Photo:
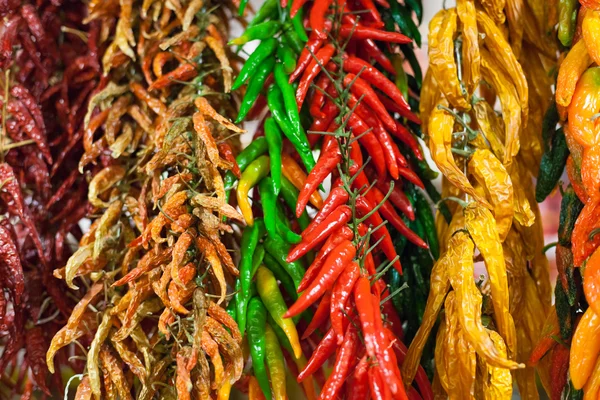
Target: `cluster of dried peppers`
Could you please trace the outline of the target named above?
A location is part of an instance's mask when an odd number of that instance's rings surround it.
[[[99,28],[104,51],[100,60],[104,76],[95,88],[84,120],[83,151],[78,168],[89,181],[88,192],[90,229],[79,241],[79,249],[54,274],[74,290],[80,290],[84,295],[74,308],[66,324],[53,338],[45,359],[51,372],[56,371],[55,358],[61,349],[72,343],[80,344],[74,357],[84,356],[85,363],[77,390],[76,399],[105,398],[137,399],[168,398],[228,399],[232,384],[240,378],[243,368],[242,339],[235,322],[222,307],[228,297],[227,288],[239,273],[230,253],[234,245],[227,219],[243,219],[240,213],[227,204],[222,174],[234,167],[233,150],[237,145],[236,135],[243,132],[226,118],[234,112],[229,96],[233,71],[226,43],[228,24],[235,12],[232,2],[193,0],[189,1],[91,1],[87,21]]]
[[[237,320],[242,335],[248,337],[253,370],[247,388],[250,398],[286,399],[284,360],[309,399],[316,398],[313,377],[320,388],[320,398],[433,398],[426,371],[418,367],[416,387],[404,385],[400,371],[405,355],[403,324],[391,302],[404,290],[406,279],[415,284],[398,304],[402,309],[413,299],[427,293],[429,269],[439,254],[434,218],[424,190],[437,202],[439,195],[429,181],[434,175],[427,167],[417,137],[420,120],[410,109],[418,107],[421,73],[412,50],[412,39],[420,40],[412,12],[420,19],[422,9],[418,2],[410,2],[415,8],[394,1],[364,2],[283,2],[266,0],[243,35],[231,42],[238,45],[254,40],[261,40],[233,84],[234,90],[247,84],[237,120],[259,119],[259,127],[251,144],[236,157],[241,173],[235,197],[247,225],[241,240],[240,278],[229,311]],[[325,380],[322,369],[326,361],[334,356],[333,371]],[[318,191],[328,182],[332,185],[324,201]],[[421,313],[416,312],[410,327],[415,330]],[[227,180],[227,189],[237,181],[232,172]],[[412,75],[404,71],[405,59],[412,67]],[[401,255],[411,267],[403,273]],[[398,27],[412,36],[398,34]],[[315,149],[319,151],[318,160],[314,160]],[[303,14],[309,16],[302,26]]]
[[[84,118],[88,101],[101,76],[99,43],[101,34],[99,23],[83,24],[87,13],[85,3],[78,1],[3,1],[0,5],[0,72],[0,105],[2,109],[0,120],[0,215],[0,343],[0,397],[9,399],[19,393],[26,399],[41,393],[43,398],[60,393],[64,386],[59,375],[48,377],[44,356],[52,337],[65,322],[80,294],[65,296],[66,286],[53,278],[52,269],[57,265],[64,265],[71,254],[73,245],[83,234],[78,224],[87,211],[87,182],[77,171],[77,160],[83,152]],[[67,358],[61,355],[58,365],[68,366]]]
[[[436,395],[453,398],[511,398],[514,378],[522,398],[537,399],[536,372],[533,367],[524,365],[538,340],[551,305],[552,290],[549,279],[548,263],[543,251],[543,232],[532,177],[537,176],[544,143],[540,129],[544,110],[552,101],[550,70],[554,66],[557,52],[554,42],[546,32],[552,32],[557,17],[556,10],[544,2],[458,0],[455,7],[442,10],[431,19],[429,34],[429,66],[421,92],[420,111],[432,159],[443,174],[442,197],[453,215],[450,224],[439,211],[436,222],[442,256],[431,272],[431,285],[423,322],[410,346],[402,371],[405,381],[410,383],[416,371],[423,347],[438,317],[442,313],[435,346],[435,371],[433,390]],[[537,365],[537,374],[549,393],[558,382],[548,369],[548,359]],[[475,280],[475,261],[484,261],[486,275],[485,279]],[[493,110],[497,100],[502,112],[498,114]]]

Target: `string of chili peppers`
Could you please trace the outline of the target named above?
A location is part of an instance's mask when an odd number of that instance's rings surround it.
[[[46,357],[49,370],[55,372],[54,360],[65,346],[74,343],[80,349],[75,354],[86,361],[72,380],[78,383],[76,398],[130,398],[228,399],[232,384],[242,376],[243,364],[241,336],[235,322],[224,309],[238,271],[230,252],[236,248],[229,220],[242,220],[242,215],[226,202],[223,174],[227,171],[240,174],[232,154],[238,143],[236,136],[244,132],[227,118],[233,115],[230,92],[234,65],[230,63],[233,58],[226,45],[228,23],[236,13],[232,3],[223,1],[147,2],[130,0],[117,2],[93,1],[89,3],[89,19],[104,32],[102,46],[103,79],[95,89],[85,119],[84,152],[79,161],[79,168],[89,180],[88,192],[90,229],[79,241],[79,248],[64,266],[53,271],[73,290],[80,290],[84,295],[75,307],[64,327],[54,336]]]
[[[548,262],[543,252],[543,231],[531,177],[537,176],[543,145],[540,127],[543,116],[541,110],[551,102],[551,79],[547,78],[555,58],[555,44],[542,33],[553,28],[551,11],[545,2],[488,1],[458,0],[455,7],[441,10],[431,20],[429,32],[429,68],[424,79],[420,102],[422,124],[433,160],[443,174],[442,197],[453,215],[449,224],[440,209],[436,221],[442,255],[433,268],[430,279],[431,285],[422,324],[410,346],[402,370],[405,381],[411,383],[425,344],[440,314],[442,315],[435,346],[435,373],[432,390],[439,396],[460,397],[468,393],[477,398],[489,396],[511,398],[514,378],[522,398],[537,399],[536,374],[549,394],[553,384],[546,360],[535,369],[524,365],[540,335],[551,304],[552,289],[549,280]],[[487,276],[482,280],[474,281],[475,261],[483,261]],[[497,98],[502,113],[493,111]]]
[[[286,330],[278,335],[291,371],[299,367],[298,377],[308,398],[314,398],[313,375],[321,386],[321,398],[336,398],[355,367],[358,374],[353,385],[347,384],[344,392],[353,398],[367,397],[370,383],[374,391],[385,390],[382,384],[384,378],[395,396],[407,396],[398,370],[406,349],[402,343],[402,325],[391,302],[405,287],[401,279],[418,276],[422,280],[438,251],[431,208],[420,188],[426,188],[419,175],[433,174],[424,163],[418,142],[404,123],[417,131],[419,120],[411,111],[407,100],[409,88],[418,94],[421,76],[408,37],[396,32],[398,20],[418,31],[409,8],[396,2],[364,9],[362,5],[333,3],[305,5],[296,2],[285,5],[267,1],[257,13],[260,23],[251,22],[251,27],[270,29],[274,21],[286,21],[297,10],[304,10],[309,17],[306,29],[311,34],[293,69],[286,70],[285,57],[275,50],[288,31],[282,29],[280,38],[269,32],[248,59],[236,82],[248,81],[239,119],[264,115],[253,141],[237,158],[238,164],[246,166],[236,191],[236,200],[247,220],[241,246],[240,279],[236,287],[235,307],[227,307],[248,337],[254,375],[247,384],[250,397],[261,391],[266,398],[285,398],[286,385],[270,372],[267,330]],[[417,388],[409,388],[408,395],[431,398],[431,391],[425,371],[420,368]],[[413,58],[414,76],[404,73],[397,43]],[[309,149],[321,148],[319,158],[313,169],[302,153],[308,141]],[[320,370],[326,360],[336,355],[333,373],[325,381]],[[333,186],[326,200],[321,200],[318,189],[331,175]],[[396,50],[393,63],[375,41],[386,42]],[[402,269],[396,248],[406,256],[411,269],[401,278]],[[391,293],[383,278],[397,268]],[[319,211],[310,222],[305,207],[309,204]],[[368,63],[372,59],[388,70],[384,73]],[[242,40],[262,39],[245,32]],[[421,237],[407,225],[420,226]],[[427,191],[439,195],[428,180]],[[371,50],[366,54],[359,50],[364,43]],[[307,365],[302,349],[310,351]],[[414,247],[429,249],[421,253],[413,252]],[[265,91],[267,107],[259,100]],[[250,205],[249,192],[254,186],[255,190]],[[268,277],[269,292],[262,290]],[[418,291],[404,298],[402,306]],[[295,160],[301,159],[308,174]],[[391,237],[401,238],[395,247]],[[382,30],[384,17],[389,31]],[[309,313],[308,327],[302,319]],[[382,216],[391,222],[388,230]],[[418,267],[416,257],[426,262]],[[380,263],[380,256],[386,257],[388,262]],[[290,225],[286,215],[294,215]],[[264,368],[266,358],[270,373]],[[400,146],[389,133],[400,140]]]
[[[3,22],[0,31],[0,106],[2,110],[0,118],[0,246],[1,250],[0,275],[0,364],[0,398],[11,398],[21,394],[22,398],[58,396],[63,385],[61,374],[48,377],[44,356],[51,339],[71,312],[73,301],[80,297],[79,292],[65,297],[65,285],[53,279],[52,270],[57,265],[63,265],[72,253],[70,241],[81,239],[82,232],[77,222],[87,213],[86,182],[76,171],[76,160],[82,153],[83,120],[89,98],[100,77],[99,54],[99,24],[83,24],[86,13],[85,3],[77,1],[64,1],[61,8],[55,1],[7,1],[0,6],[0,17]],[[77,364],[63,354],[57,361],[57,369],[66,374]]]
[[[598,64],[597,50],[600,46],[598,35],[600,2],[592,1],[563,1],[557,5],[558,22],[557,29],[554,33],[564,50],[556,79],[555,97],[546,112],[543,126],[544,150],[536,191],[539,201],[544,200],[558,184],[562,194],[562,198],[556,255],[558,275],[555,290],[555,306],[545,323],[543,336],[538,343],[531,358],[532,363],[549,359],[552,364],[552,378],[557,383],[553,386],[552,399],[567,395],[587,398],[597,398],[600,388],[600,370],[598,366],[599,344],[597,333],[599,326],[597,292],[598,241],[596,235],[598,224],[597,216],[600,182],[597,171],[598,148],[595,137],[595,116],[599,110],[596,104]],[[570,183],[564,188],[560,179],[565,168]]]

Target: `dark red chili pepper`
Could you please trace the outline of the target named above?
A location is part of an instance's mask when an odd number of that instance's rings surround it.
[[[13,293],[12,295],[15,306],[20,306],[25,287],[25,283],[23,269],[17,247],[10,232],[5,227],[0,225],[0,259],[4,268],[2,274],[6,283]],[[3,313],[0,318],[4,316]]]
[[[339,207],[335,210],[317,226],[313,232],[303,237],[302,242],[292,248],[286,259],[287,262],[294,262],[314,248],[331,234],[344,225],[352,218],[352,211],[349,207],[344,205]]]
[[[357,137],[360,144],[364,147],[371,157],[371,161],[376,169],[379,176],[385,176],[386,172],[386,168],[385,159],[381,157],[383,151],[379,142],[371,130],[371,128],[357,115],[353,113],[349,117],[348,124],[352,131],[353,135]]]
[[[359,0],[359,2],[364,10],[368,10],[367,16],[368,15],[374,21],[371,25],[379,27],[385,26],[381,18],[381,16],[375,5],[372,0]]]
[[[412,183],[421,188],[424,189],[424,185],[420,178],[412,169],[406,168],[399,168],[399,174]]]
[[[7,110],[18,122],[21,127],[27,134],[37,145],[48,164],[52,164],[52,158],[45,134],[42,130],[40,126],[37,125],[35,119],[22,101],[15,99],[11,99],[7,105]]]
[[[344,309],[347,301],[352,294],[354,285],[360,274],[360,270],[358,264],[352,261],[344,270],[340,275],[335,284],[332,291],[330,312],[331,324],[332,329],[336,332],[338,344],[339,344],[343,341]]]
[[[383,194],[391,193],[388,198],[388,199],[392,204],[412,221],[415,219],[414,209],[407,195],[400,189],[401,183],[400,181],[395,182],[394,187],[390,193],[390,182],[387,180],[376,180],[376,186]],[[367,167],[366,172],[368,177],[373,181],[375,177],[375,171]]]
[[[396,251],[390,236],[389,232],[383,223],[384,222],[377,210],[367,218],[367,222],[374,228],[379,227],[378,229],[372,231],[372,235],[376,241],[381,240],[379,247],[390,261],[391,261],[398,257]],[[371,212],[374,208],[373,204],[363,196],[359,196],[356,201],[356,209],[360,216],[363,217]],[[399,273],[402,273],[402,267],[399,260],[395,260],[393,266]]]
[[[332,373],[327,380],[322,390],[321,395],[321,399],[332,399],[336,398],[350,372],[350,365],[353,361],[359,344],[357,331],[353,324],[349,324],[343,339],[343,343],[337,354]]]
[[[328,215],[338,207],[347,203],[349,198],[347,191],[341,187],[334,187],[330,192],[328,196],[323,203],[322,207],[319,211],[315,216],[311,222],[302,233],[303,237],[309,234],[314,231],[315,227],[319,225]]]
[[[417,140],[402,124],[396,122],[396,129],[392,130],[391,129],[391,133],[398,138],[410,148],[419,160],[423,160],[423,156]],[[384,96],[379,96],[380,100],[384,101],[391,101],[388,99],[384,100]]]
[[[351,37],[354,39],[371,39],[373,40],[404,44],[412,42],[412,39],[400,33],[391,31],[387,31],[371,27],[362,26],[360,25],[356,26],[345,24],[343,24],[340,29],[340,34],[344,37]]]
[[[241,171],[237,163],[231,147],[228,142],[219,142],[218,145],[218,149],[221,156],[226,160],[232,163],[232,167],[231,172],[239,179],[241,179]]]
[[[26,355],[27,364],[31,370],[34,382],[40,389],[49,396],[51,395],[50,391],[46,385],[46,373],[47,369],[46,364],[46,355],[47,345],[45,341],[43,328],[39,326],[35,326],[32,328],[27,330],[25,339]]]
[[[289,81],[291,83],[295,81],[304,71],[313,59],[313,55],[317,53],[317,52],[323,45],[325,38],[320,38],[314,31],[310,36],[309,40],[299,56],[297,63],[296,68],[290,76]]]
[[[308,326],[304,332],[302,336],[302,340],[307,339],[312,333],[326,322],[329,316],[330,307],[331,301],[331,291],[327,291],[321,300]]]
[[[319,74],[323,66],[327,64],[335,52],[335,46],[332,44],[327,44],[316,53],[304,71],[296,92],[296,99],[299,109],[301,109],[311,84]]]
[[[325,103],[321,111],[325,116],[322,118],[315,118],[308,132],[322,132],[327,131],[332,122],[339,113],[339,109],[331,99],[326,99]],[[309,134],[309,141],[312,147],[323,135],[317,134]],[[311,136],[314,138],[311,140]]]
[[[350,146],[350,156],[351,160],[355,163],[351,166],[351,169],[360,168],[363,164],[363,158],[361,149],[358,142],[354,141],[353,141]],[[357,172],[355,171],[349,171],[353,174]]]
[[[551,394],[550,395],[551,400],[560,400],[563,390],[567,383],[570,357],[569,348],[562,344],[557,344],[552,353],[550,375]]]
[[[391,400],[391,393],[389,388],[385,384],[380,372],[380,368],[376,365],[369,368],[368,373],[368,377],[371,394],[374,400]]]
[[[350,263],[356,254],[356,249],[351,241],[345,240],[340,243],[327,257],[317,276],[306,290],[302,293],[298,299],[289,309],[283,317],[289,318],[299,314],[305,310],[325,293],[326,290],[331,289],[335,281],[341,273],[348,263]]]
[[[326,21],[326,15],[333,0],[322,0],[314,3],[311,9],[309,19],[310,25],[317,37],[321,39],[327,39],[327,29],[325,21]]]
[[[320,75],[315,84],[316,87],[311,101],[309,110],[311,115],[315,118],[325,118],[326,114],[321,110],[325,103],[326,97],[325,93],[327,89],[330,84],[330,78],[325,74]]]
[[[380,64],[383,69],[394,76],[396,76],[397,72],[394,67],[391,61],[379,47],[372,39],[368,39],[360,41],[369,57],[373,58],[376,62]]]
[[[344,240],[352,240],[353,236],[354,236],[352,231],[348,226],[344,226],[329,237],[321,249],[320,249],[311,265],[307,270],[303,278],[298,287],[297,292],[299,293],[305,290],[312,282],[319,272],[327,257],[332,250]]]
[[[358,98],[362,98],[362,101],[371,108],[388,129],[395,129],[395,122],[377,96],[375,92],[367,82],[359,76],[357,76],[349,72],[344,78],[344,85],[350,88],[351,92]]]
[[[365,354],[360,360],[355,368],[352,381],[352,385],[348,387],[347,392],[348,400],[363,400],[369,398],[369,393],[368,370],[369,366],[367,361],[367,357]]]
[[[321,341],[314,350],[304,369],[298,374],[297,380],[299,383],[314,374],[335,352],[338,347],[336,336],[332,329],[329,329]]]

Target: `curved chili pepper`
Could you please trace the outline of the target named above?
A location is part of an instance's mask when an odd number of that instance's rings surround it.
[[[371,27],[363,26],[359,25],[355,26],[347,24],[343,24],[340,28],[340,35],[344,37],[351,37],[354,39],[370,39],[387,42],[403,44],[404,43],[411,43],[412,39],[400,33],[387,31]]]
[[[303,237],[313,232],[316,227],[333,211],[338,207],[347,203],[349,198],[348,192],[341,187],[334,187],[330,192],[327,198],[323,203],[322,207],[313,219],[306,229],[303,230],[302,235]]]
[[[395,129],[395,122],[377,96],[375,92],[367,82],[359,76],[349,73],[344,78],[344,85],[350,88],[351,92],[354,93],[357,98],[362,98],[362,101],[371,108],[387,128],[392,130]]]
[[[330,307],[331,301],[331,291],[327,291],[321,300],[308,326],[305,330],[302,336],[302,340],[304,340],[311,336],[316,330],[326,322],[329,316]]]
[[[277,225],[277,197],[273,190],[273,183],[271,177],[265,177],[260,181],[258,186],[264,218],[264,223],[267,233],[270,238],[278,238]]]
[[[383,377],[381,376],[380,369],[377,365],[373,367],[369,368],[368,373],[369,385],[371,390],[371,394],[375,400],[389,400],[392,398],[389,387],[384,383]]]
[[[353,374],[352,381],[352,385],[348,387],[347,392],[348,400],[363,400],[369,397],[368,367],[369,368],[366,354],[360,360],[356,366]]]
[[[301,109],[311,84],[321,71],[322,67],[328,63],[335,51],[335,46],[332,44],[327,44],[318,51],[305,69],[296,91],[295,98],[299,108]]]
[[[352,231],[348,226],[344,226],[330,236],[321,248],[314,260],[306,272],[298,287],[298,291],[299,293],[305,290],[312,282],[319,272],[327,257],[332,250],[344,240],[352,240],[353,236],[354,236]]]
[[[297,202],[299,191],[294,186],[287,178],[283,177],[281,181],[281,193],[284,201],[290,209],[294,209]],[[304,211],[302,215],[298,218],[298,223],[301,230],[305,230],[309,225],[311,221],[306,211]]]
[[[355,356],[358,346],[358,334],[356,329],[353,324],[349,324],[343,339],[343,343],[337,354],[332,373],[327,380],[321,392],[321,398],[336,398],[344,383],[350,372],[350,364]]]
[[[287,399],[286,388],[286,378],[284,357],[275,333],[269,324],[266,324],[265,339],[266,361],[268,367],[274,398],[276,400],[283,400]]]
[[[393,75],[397,75],[398,73],[390,60],[386,55],[377,45],[372,39],[367,39],[360,42],[369,56],[369,57],[373,58],[376,62],[380,64],[383,69]]]
[[[298,287],[305,273],[304,267],[299,260],[290,261],[286,259],[287,255],[290,250],[290,246],[279,237],[273,238],[268,237],[264,242],[265,248],[270,255],[277,260],[277,261],[288,273],[291,277],[296,288]]]
[[[281,282],[281,285],[285,291],[293,300],[297,299],[296,287],[291,277],[283,267],[279,263],[274,257],[267,253],[266,253],[263,260],[264,265],[271,271],[279,282]]]
[[[261,62],[253,73],[239,108],[238,116],[235,122],[238,123],[242,122],[246,117],[254,105],[264,86],[268,76],[270,75],[273,70],[276,61],[274,57],[268,57],[267,59]]]
[[[311,172],[310,172],[298,197],[298,202],[296,206],[296,216],[302,215],[310,199],[310,195],[317,190],[324,180],[328,176],[335,170],[342,160],[341,152],[336,141],[331,141],[332,145],[328,146],[322,150],[321,154],[317,163]]]
[[[249,191],[263,178],[269,173],[269,157],[265,156],[261,156],[253,161],[244,171],[242,175],[242,179],[239,181],[236,193],[238,205],[247,224],[251,226],[254,224],[254,219],[252,211],[252,207],[249,200]]]
[[[349,207],[344,205],[337,208],[315,228],[315,230],[309,234],[303,237],[302,242],[297,245],[291,250],[286,259],[289,263],[297,260],[314,248],[331,234],[344,225],[352,218],[352,211]]]
[[[229,45],[234,45],[241,46],[245,44],[250,41],[257,40],[263,40],[271,38],[278,33],[281,27],[281,23],[278,21],[272,20],[255,24],[246,28],[242,35],[228,42]]]
[[[310,104],[310,109],[309,109],[311,116],[318,119],[326,117],[326,114],[322,109],[325,103],[326,97],[325,92],[326,94],[327,89],[331,82],[329,78],[326,74],[320,75],[315,84],[315,88]]]
[[[299,191],[302,190],[305,180],[306,182],[307,175],[296,162],[293,158],[286,153],[282,153],[282,172],[285,178],[289,180]],[[319,193],[316,191],[310,196],[310,203],[319,210],[323,206],[323,201]]]
[[[391,134],[395,136],[408,146],[419,160],[424,160],[423,155],[418,142],[416,138],[400,123],[396,122],[396,129],[391,130]],[[383,100],[383,96],[380,96],[380,99]],[[384,102],[388,100],[386,99]]]
[[[346,240],[339,244],[327,257],[324,264],[316,278],[306,290],[300,296],[297,301],[293,304],[285,315],[287,317],[292,317],[299,314],[306,309],[325,293],[326,290],[331,288],[337,278],[341,273],[347,264],[352,261],[356,253],[356,249],[352,243]]]
[[[391,203],[405,215],[411,221],[415,221],[415,211],[407,195],[400,189],[400,186],[397,181],[390,193],[391,186],[389,181],[380,179],[376,181],[376,186],[382,193],[389,194],[388,198]],[[372,178],[369,173],[369,172],[373,170],[368,169],[366,171],[372,181],[374,176],[374,170]]]
[[[317,52],[322,46],[324,42],[324,38],[319,38],[314,31],[310,37],[306,45],[303,49],[297,61],[296,69],[292,73],[289,78],[290,83],[295,81],[302,74],[313,58],[313,54],[316,54]]]
[[[290,47],[280,43],[277,50],[276,54],[279,59],[283,64],[284,68],[284,72],[287,74],[291,74],[295,70],[296,66],[296,55]]]
[[[354,113],[349,116],[348,122],[353,134],[357,137],[360,144],[363,145],[371,157],[374,166],[380,176],[385,176],[386,172],[386,168],[385,159],[379,156],[383,153],[383,151],[379,142],[364,120]]]
[[[266,345],[265,340],[266,318],[266,310],[259,298],[255,297],[250,300],[248,307],[248,342],[250,346],[250,351],[252,358],[252,362],[253,370],[262,391],[266,398],[271,399],[272,395],[271,389],[269,384],[269,380],[265,366],[265,359]]]
[[[253,72],[268,58],[274,53],[277,47],[277,39],[270,38],[261,42],[254,52],[248,58],[238,76],[232,85],[232,90],[237,90],[248,80]]]
[[[335,352],[338,346],[336,336],[332,329],[329,329],[321,341],[314,350],[304,369],[298,374],[297,381],[302,382],[307,378],[314,374]]]
[[[309,18],[310,26],[313,30],[317,37],[321,39],[327,39],[327,26],[325,22],[327,13],[333,1],[334,0],[325,0],[314,3],[311,9]]]
[[[239,179],[241,178],[241,171],[239,167],[233,154],[233,150],[228,142],[221,142],[217,144],[220,156],[232,164],[231,170],[234,175]]]
[[[331,326],[337,336],[338,344],[341,344],[344,338],[343,328],[344,322],[344,309],[347,301],[353,292],[354,285],[360,274],[360,270],[357,263],[354,262],[349,264],[340,275],[333,287],[331,298],[331,305],[330,310]]]
[[[267,152],[268,146],[266,139],[264,137],[260,137],[253,140],[245,149],[240,152],[236,158],[236,162],[241,172],[245,170],[249,164],[261,155]],[[228,171],[224,178],[224,184],[225,190],[231,189],[235,180],[233,172]]]

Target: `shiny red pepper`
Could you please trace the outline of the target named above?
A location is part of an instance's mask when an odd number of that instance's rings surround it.
[[[322,207],[315,216],[309,225],[305,229],[301,234],[303,237],[309,234],[314,231],[315,227],[319,225],[328,215],[338,207],[347,203],[349,198],[347,191],[341,187],[334,187],[330,192],[328,196],[323,203]]]
[[[294,0],[292,3],[290,11],[290,16],[293,18],[296,14],[304,5],[307,1],[308,0]],[[282,7],[285,7],[285,5],[282,5]]]
[[[302,340],[307,339],[312,333],[326,322],[329,316],[331,300],[332,291],[327,291],[321,300],[308,326],[305,330],[302,336]]]
[[[347,394],[349,400],[364,400],[368,398],[369,391],[368,372],[369,367],[366,354],[360,360],[357,365],[354,371],[353,376],[352,385],[348,387]]]
[[[304,71],[313,59],[313,55],[322,47],[325,38],[319,38],[314,31],[309,38],[309,40],[299,56],[297,63],[296,68],[290,76],[289,81],[291,83],[295,81]]]
[[[387,31],[371,27],[361,26],[362,25],[355,26],[347,24],[343,24],[340,29],[341,36],[346,37],[351,37],[354,39],[369,39],[394,43],[404,44],[412,42],[412,39],[398,32]]]
[[[357,76],[352,73],[347,73],[343,82],[345,86],[350,88],[350,90],[358,99],[362,98],[361,101],[370,107],[388,129],[395,129],[395,122],[379,99],[376,93],[372,88],[361,76]]]
[[[327,89],[331,82],[329,78],[326,74],[320,75],[315,84],[316,87],[311,101],[309,110],[311,115],[315,118],[325,118],[326,114],[321,110],[325,103],[326,97],[325,93]]]
[[[313,30],[317,37],[324,40],[327,39],[327,32],[328,30],[325,21],[327,20],[326,16],[330,6],[333,2],[333,0],[322,0],[314,2],[310,12],[309,20],[310,22],[310,26]]]
[[[357,330],[353,324],[349,324],[344,335],[342,346],[337,353],[332,373],[327,380],[321,392],[321,399],[334,399],[338,397],[338,394],[350,372],[350,364],[352,363],[358,348],[359,342]]]
[[[394,76],[396,76],[397,72],[389,58],[385,54],[377,45],[372,39],[366,39],[359,42],[364,48],[369,57],[373,58],[376,62],[380,64],[383,69]]]
[[[344,326],[344,309],[347,301],[352,294],[354,285],[360,274],[360,268],[356,262],[351,262],[340,275],[333,288],[331,296],[330,309],[331,326],[337,336],[338,345],[342,343],[344,335],[343,324]]]
[[[232,163],[232,167],[231,172],[239,179],[241,179],[241,171],[237,163],[231,147],[228,142],[219,142],[218,145],[218,150],[221,156],[226,160]]]
[[[322,66],[327,64],[335,52],[335,46],[332,44],[327,44],[318,51],[311,60],[304,71],[296,92],[296,100],[298,105],[298,109],[301,109],[311,84],[319,74],[321,72]]]
[[[332,329],[329,329],[321,341],[314,350],[304,369],[298,374],[297,382],[301,382],[312,375],[321,368],[324,363],[334,354],[338,346],[336,336]]]
[[[357,137],[360,144],[364,147],[371,157],[371,161],[380,176],[385,176],[386,172],[386,168],[385,159],[381,157],[383,151],[379,142],[367,124],[357,114],[353,113],[348,118],[348,124],[352,131],[353,135]]]

